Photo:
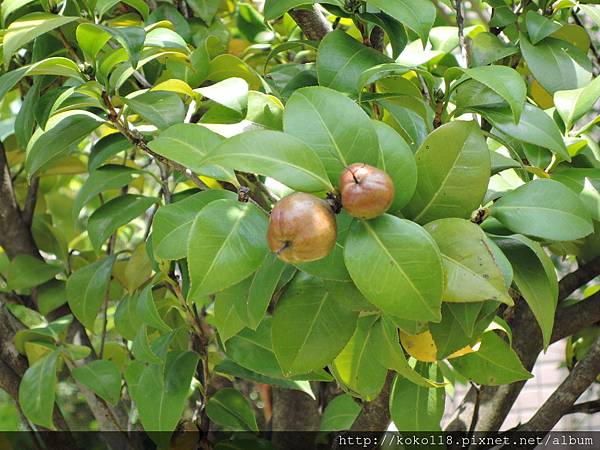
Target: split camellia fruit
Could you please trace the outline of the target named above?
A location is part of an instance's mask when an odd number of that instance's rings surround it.
[[[356,163],[351,165],[345,169],[340,178],[340,188],[342,204],[344,208],[351,216],[363,219],[369,219],[374,218],[386,212],[392,204],[394,197],[394,187],[393,182],[389,175],[383,171],[372,166],[360,163]]]
[[[280,259],[288,263],[294,264],[313,261],[323,258],[329,254],[336,242],[337,232],[335,215],[327,202],[312,195],[304,193],[294,193],[280,200],[274,207],[271,213],[268,230],[267,239],[270,249],[277,254]]]

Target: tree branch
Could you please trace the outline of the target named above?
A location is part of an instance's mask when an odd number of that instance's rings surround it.
[[[24,205],[22,216],[24,223],[30,228],[32,224],[36,205],[39,185],[40,180],[38,176],[34,176],[31,180]]]
[[[523,299],[519,299],[515,304],[515,308],[508,323],[513,333],[513,348],[527,370],[532,370],[536,360],[543,347],[541,332],[533,314]],[[525,381],[495,387],[489,386],[482,386],[480,390],[479,418],[474,431],[497,431],[504,421],[524,385]],[[556,342],[582,329],[592,325],[600,320],[600,293],[596,293],[587,299],[570,306],[558,309],[555,316],[555,322],[551,342]],[[465,396],[447,426],[445,431],[467,431],[474,413],[476,398],[476,390],[471,387]]]
[[[303,392],[280,388],[274,386],[272,390],[273,404],[272,427],[272,431],[276,432],[303,431],[318,431],[319,427],[320,415],[318,409],[318,402]],[[314,439],[314,435],[310,433],[275,433],[273,436],[273,443],[276,448],[284,448],[288,450],[303,450],[308,448],[312,448],[315,443],[310,441]]]
[[[462,4],[462,0],[454,0],[454,4],[456,11],[456,19],[458,30],[459,47],[466,67],[469,67],[470,63],[469,58],[469,54],[465,40],[464,31],[464,18]]]
[[[5,151],[3,144],[0,141],[0,245],[11,259],[20,254],[25,254],[41,258],[35,244],[29,228],[24,221],[22,216],[14,194],[12,182]]]
[[[306,37],[310,40],[321,41],[325,35],[332,31],[332,26],[329,22],[316,6],[312,6],[305,9],[301,8],[293,9],[289,11],[290,15],[302,30]]]
[[[597,338],[585,357],[579,362],[575,366],[567,377],[529,421],[520,427],[518,431],[548,431],[552,429],[560,419],[564,415],[572,408],[575,402],[590,385],[595,379],[600,372],[600,338]]]
[[[574,414],[578,413],[585,414],[595,414],[600,412],[600,400],[593,400],[595,401],[581,402],[583,403],[574,404],[564,415],[570,414]]]
[[[600,256],[582,265],[580,265],[577,270],[568,274],[561,279],[559,285],[559,302],[570,296],[573,292],[591,281],[600,274]]]

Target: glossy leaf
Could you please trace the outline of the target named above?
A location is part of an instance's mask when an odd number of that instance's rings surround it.
[[[575,90],[557,91],[554,95],[554,103],[558,112],[563,120],[567,129],[570,129],[573,124],[579,119],[592,110],[594,105],[600,97],[600,81],[597,77],[586,86]]]
[[[34,12],[21,17],[10,24],[6,30],[3,39],[3,56],[4,66],[8,68],[12,55],[18,50],[37,37],[47,32],[78,19],[75,17],[69,17],[50,14],[43,12]]]
[[[126,185],[132,181],[135,175],[139,173],[136,169],[120,165],[105,165],[91,172],[88,178],[81,187],[76,196],[73,205],[73,216],[75,220],[78,217],[81,209],[93,199],[104,191],[118,189]]]
[[[88,235],[93,246],[98,251],[103,244],[119,227],[128,223],[145,212],[152,204],[156,203],[157,199],[152,197],[130,194],[125,194],[109,201],[96,210],[89,218],[87,224]]]
[[[440,321],[440,309],[444,280],[441,257],[437,246],[428,233],[415,223],[388,215],[384,215],[374,220],[354,222],[347,240],[344,254],[347,267],[354,282],[368,300],[387,314],[413,320]]]
[[[158,154],[177,162],[188,168],[196,173],[207,176],[226,181],[235,181],[235,176],[232,170],[216,165],[208,165],[202,163],[203,159],[213,150],[221,144],[224,140],[221,136],[206,128],[195,124],[183,124],[179,123],[172,126],[161,133],[158,137],[149,143],[149,147]]]
[[[107,290],[115,258],[113,255],[87,265],[77,270],[67,279],[67,299],[71,310],[77,319],[89,329],[93,330],[96,317],[104,300]]]
[[[57,379],[56,375],[58,359],[60,354],[60,350],[56,350],[49,353],[27,369],[19,385],[19,403],[24,415],[33,423],[49,429],[54,429],[52,417],[53,412]]]
[[[317,192],[331,189],[331,185],[328,179],[323,166],[314,150],[300,140],[290,135],[275,131],[260,130],[247,132],[230,138],[211,152],[202,160],[202,164],[214,165],[265,175],[275,179],[295,190],[299,190],[307,192]]]
[[[417,166],[413,153],[408,145],[394,129],[383,122],[377,121],[373,121],[379,143],[381,155],[381,159],[378,167],[385,171],[392,179],[394,183],[395,193],[393,202],[391,208],[392,211],[397,211],[407,205],[414,194],[417,183]]]
[[[97,116],[86,111],[75,110],[57,114],[49,120],[44,130],[38,129],[30,139],[27,150],[26,169],[29,176],[33,176],[39,171],[46,167],[52,162],[59,158],[64,156],[92,132],[101,125],[104,121]]]
[[[327,405],[320,420],[320,431],[332,432],[333,431],[341,431],[350,429],[358,416],[362,408],[356,402],[350,394],[343,394],[333,398]]]
[[[531,42],[534,46],[543,39],[553,34],[553,33],[561,28],[560,24],[533,11],[528,11],[526,15],[526,21],[527,31]]]
[[[194,298],[220,291],[246,278],[259,267],[268,251],[264,237],[267,230],[267,218],[257,207],[250,203],[241,203],[227,199],[214,201],[200,211],[193,223],[190,231],[187,251],[191,285],[189,298]]]
[[[320,44],[317,59],[317,72],[320,85],[343,92],[354,93],[357,88],[357,80],[364,71],[376,65],[393,61],[382,53],[364,45],[346,33],[340,30],[336,30],[327,34]]]
[[[490,157],[488,148],[478,125],[473,122],[454,121],[437,129],[427,137],[415,155],[417,163],[418,177],[415,195],[404,210],[408,217],[419,223],[426,223],[433,220],[446,217],[456,217],[467,218],[480,204],[486,191],[490,174]]]
[[[550,343],[558,300],[558,282],[553,263],[542,247],[538,243],[519,235],[507,237],[495,237],[494,240],[510,261],[514,272],[514,283],[534,314],[542,332],[544,348],[547,348]]]
[[[408,0],[397,0],[392,2],[384,0],[368,0],[368,3],[380,9],[415,32],[421,39],[424,47],[427,42],[429,34],[436,18],[436,10],[434,5],[428,0],[418,0],[417,2]]]
[[[114,362],[106,360],[96,360],[77,367],[72,370],[72,374],[76,381],[91,390],[100,397],[115,406],[119,401],[121,390],[121,376],[117,367]]]
[[[333,360],[346,344],[354,332],[358,313],[349,311],[342,307],[325,287],[323,281],[316,277],[299,274],[286,289],[283,295],[278,301],[273,318],[272,332],[273,340],[273,346],[276,356],[285,375],[305,373],[322,368]]]
[[[557,91],[575,89],[585,86],[592,79],[591,62],[583,52],[565,41],[552,38],[547,38],[534,46],[525,35],[521,34],[519,39],[522,54],[530,70],[537,81],[552,95]]]
[[[444,390],[431,387],[418,386],[407,379],[397,375],[392,386],[389,405],[391,417],[398,430],[402,432],[413,431],[439,431],[445,404],[445,395]],[[443,378],[439,369],[436,364],[417,363],[416,372],[442,383]]]
[[[158,91],[150,91],[132,98],[123,99],[126,104],[134,111],[139,114],[146,120],[160,129],[165,129],[175,124],[183,122],[185,115],[185,108],[183,102],[177,94],[172,92]]]
[[[210,419],[220,426],[230,430],[243,431],[258,431],[258,427],[254,413],[250,404],[238,390],[231,388],[227,388],[219,390],[209,398],[206,407],[206,413]]]
[[[133,398],[136,403],[139,412],[140,420],[146,431],[166,431],[170,432],[174,430],[184,409],[194,374],[200,357],[196,353],[189,351],[171,351],[167,355],[164,365],[150,364],[143,369]]]
[[[431,222],[425,226],[425,230],[429,232],[436,242],[442,254],[446,280],[446,285],[443,296],[444,301],[451,302],[478,302],[488,300],[500,301],[509,305],[514,304],[506,289],[502,272],[496,263],[492,251],[486,241],[486,237],[481,228],[469,221],[455,218],[448,218]]]
[[[152,285],[148,284],[140,293],[137,302],[137,312],[143,323],[160,331],[167,332],[171,331],[171,327],[165,323],[162,317],[158,313],[152,291]]]
[[[374,166],[378,163],[380,156],[377,135],[373,126],[368,117],[358,105],[342,94],[323,87],[308,87],[296,91],[289,99],[284,114],[284,131],[302,140],[314,149],[323,163],[329,177],[333,184],[337,185],[341,172],[352,163],[363,162]],[[339,119],[344,116],[344,120]]]
[[[225,199],[236,200],[236,194],[223,190],[209,190],[194,195],[184,199],[161,207],[157,210],[153,222],[152,243],[155,255],[160,258],[168,260],[175,260],[184,258],[187,253],[187,248],[188,236],[194,220],[199,211],[207,205],[216,200]]]
[[[246,322],[249,327],[253,329],[257,328],[264,316],[282,275],[285,269],[285,265],[274,253],[269,253],[265,258],[253,277],[249,289],[246,299],[246,309],[247,315]]]
[[[25,254],[19,254],[14,257],[7,267],[6,276],[9,288],[15,290],[21,290],[35,287],[42,284],[47,281],[53,279],[58,273],[62,272],[61,268],[46,263],[42,260]]]
[[[495,386],[503,384],[507,384],[531,378],[532,376],[523,366],[516,354],[508,344],[499,336],[493,332],[486,332],[481,339],[481,345],[477,351],[460,357],[451,359],[450,361],[452,365],[458,372],[479,384],[490,386]]]
[[[547,179],[539,179],[530,182],[505,195],[490,208],[490,213],[511,231],[542,239],[554,241],[568,241],[582,238],[593,232],[592,222],[588,211],[577,195],[564,185],[556,181]]]
[[[376,358],[375,344],[372,338],[373,327],[377,320],[377,316],[367,316],[359,318],[355,333],[350,340],[334,361],[331,367],[336,378],[349,388],[368,401],[372,400],[377,397],[385,382],[387,370]]]
[[[507,135],[527,143],[538,145],[547,149],[558,155],[567,161],[571,160],[560,132],[558,128],[551,118],[542,110],[528,103],[526,103],[518,124],[515,124],[508,110],[494,109],[481,110],[482,114],[498,129]]]

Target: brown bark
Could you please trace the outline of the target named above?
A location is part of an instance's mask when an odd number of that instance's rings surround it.
[[[272,430],[274,432],[272,440],[275,447],[290,450],[303,450],[308,448],[312,448],[313,444],[314,435],[308,434],[297,434],[279,433],[277,432],[298,431],[319,431],[320,416],[318,408],[318,402],[303,392],[273,387],[272,394],[273,401]]]
[[[306,37],[310,40],[320,41],[327,34],[332,31],[332,26],[318,9],[315,5],[306,9],[294,9],[289,11],[290,15],[302,30]]]

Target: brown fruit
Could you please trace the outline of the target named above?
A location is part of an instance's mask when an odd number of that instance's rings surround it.
[[[271,213],[268,230],[267,239],[270,249],[277,254],[280,259],[288,263],[294,264],[318,260],[328,255],[335,245],[337,234],[336,221],[334,213],[326,202],[312,195],[304,193],[295,193],[281,199],[274,207]]]
[[[351,216],[364,219],[370,219],[378,216],[386,212],[392,204],[394,197],[394,185],[392,180],[386,172],[372,166],[360,163],[356,163],[351,165],[345,169],[340,178],[340,188],[342,204],[344,208]]]

